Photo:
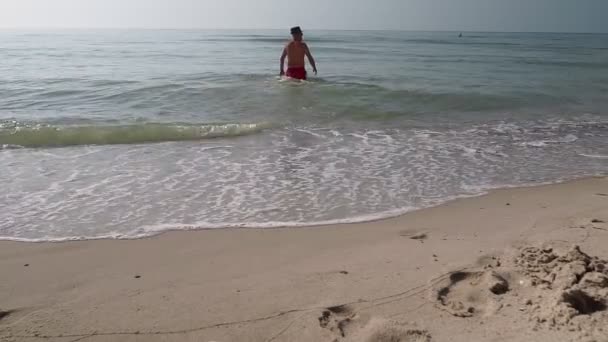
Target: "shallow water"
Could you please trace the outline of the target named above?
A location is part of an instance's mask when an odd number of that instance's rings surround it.
[[[276,31],[0,31],[1,78],[0,89],[0,239],[51,240],[111,237],[126,238],[141,237],[171,229],[295,226],[377,219],[440,203],[452,198],[478,194],[490,188],[551,182],[607,172],[608,162],[608,35],[467,33],[459,39],[457,33],[329,31],[307,33],[306,38],[319,64],[320,74],[303,83],[281,82],[277,77],[278,57],[286,35]]]

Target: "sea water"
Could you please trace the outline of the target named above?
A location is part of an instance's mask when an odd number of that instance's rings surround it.
[[[493,188],[548,183],[608,172],[608,34],[486,33],[428,32],[342,31],[307,31],[305,37],[318,63],[319,74],[304,82],[283,82],[278,77],[280,51],[289,37],[282,31],[122,30],[3,31],[0,37],[0,239],[31,241],[108,238],[137,238],[171,230],[237,227],[290,227],[373,220],[439,204],[453,198],[476,195]]]

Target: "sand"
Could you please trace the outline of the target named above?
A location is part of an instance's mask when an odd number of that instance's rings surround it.
[[[557,185],[499,190],[480,197],[459,200],[392,219],[366,223],[291,229],[234,229],[168,233],[148,239],[124,241],[107,240],[60,243],[28,243],[0,242],[0,341],[219,341],[365,341],[608,341],[608,268],[608,178],[591,178]]]

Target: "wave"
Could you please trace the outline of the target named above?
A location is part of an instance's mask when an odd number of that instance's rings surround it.
[[[359,79],[353,77],[345,81],[338,81],[334,79],[314,80],[313,82],[320,83],[325,87],[323,96],[327,99],[347,98],[376,96],[378,101],[368,103],[370,107],[380,109],[382,115],[388,112],[393,113],[423,113],[441,111],[476,112],[498,110],[504,110],[551,105],[575,103],[577,99],[569,97],[558,97],[547,94],[527,92],[503,94],[474,92],[470,91],[446,92],[437,92],[413,89],[397,89],[372,83],[365,79]],[[382,110],[384,104],[393,105],[386,110]],[[365,115],[369,113],[369,107],[364,107]],[[400,104],[396,108],[394,104]]]
[[[16,125],[12,127],[0,126],[0,149],[24,148],[59,147],[87,145],[136,144],[181,141],[192,141],[216,138],[236,137],[258,133],[271,126],[264,123],[239,123],[217,124],[179,124],[147,123],[145,124],[93,126],[65,126],[35,125]]]
[[[268,229],[291,228],[305,228],[373,222],[394,218],[416,211],[435,207],[456,200],[482,196],[498,189],[505,189],[534,187],[565,183],[592,177],[605,177],[606,173],[598,172],[587,174],[559,177],[552,180],[515,183],[498,183],[487,185],[471,186],[464,193],[448,195],[430,200],[417,206],[407,206],[368,214],[356,215],[350,217],[315,221],[280,221],[258,222],[206,222],[184,223],[161,223],[154,225],[144,225],[130,230],[89,236],[85,235],[80,235],[57,237],[47,235],[36,238],[0,235],[0,241],[27,242],[31,243],[100,240],[133,240],[147,238],[170,232],[189,231],[197,231],[221,229]]]
[[[608,159],[608,155],[591,154],[587,154],[581,153],[578,155],[589,158],[602,159]]]
[[[558,138],[559,139],[547,140],[539,140],[524,142],[520,144],[524,146],[537,147],[544,147],[550,144],[558,144],[569,143],[577,141],[579,138],[573,134],[569,134],[564,137]]]
[[[357,54],[361,55],[364,54],[377,55],[383,53],[380,51],[361,48],[357,48],[345,46],[329,46],[320,45],[314,48],[314,53],[328,53],[326,54],[337,53]]]
[[[442,45],[467,45],[489,47],[511,47],[522,46],[526,44],[503,41],[487,41],[473,40],[467,39],[472,37],[467,37],[457,38],[456,36],[447,38],[446,37],[438,38],[415,38],[393,37],[378,37],[380,36],[371,38],[377,42],[392,42],[406,44],[419,44]]]
[[[523,60],[516,61],[516,63],[523,64],[532,65],[553,66],[557,67],[576,68],[580,68],[601,69],[608,68],[608,63],[604,62],[593,62],[577,61],[579,62],[569,61],[544,60],[536,59],[525,59]]]
[[[262,43],[283,44],[289,42],[290,38],[289,35],[282,36],[278,37],[258,36],[230,36],[219,38],[208,38],[188,39],[183,41],[188,42],[245,42]],[[310,43],[343,43],[348,42],[345,40],[325,38],[310,38],[310,37],[305,40]]]

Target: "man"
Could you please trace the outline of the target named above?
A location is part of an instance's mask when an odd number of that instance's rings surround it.
[[[285,47],[280,59],[280,74],[281,76],[285,75],[291,78],[301,80],[307,80],[307,73],[305,67],[305,56],[307,57],[316,76],[317,70],[315,62],[306,43],[303,42],[303,33],[300,27],[293,27],[291,30],[291,34],[293,38]],[[285,73],[284,69],[285,59],[287,56],[288,71]]]

